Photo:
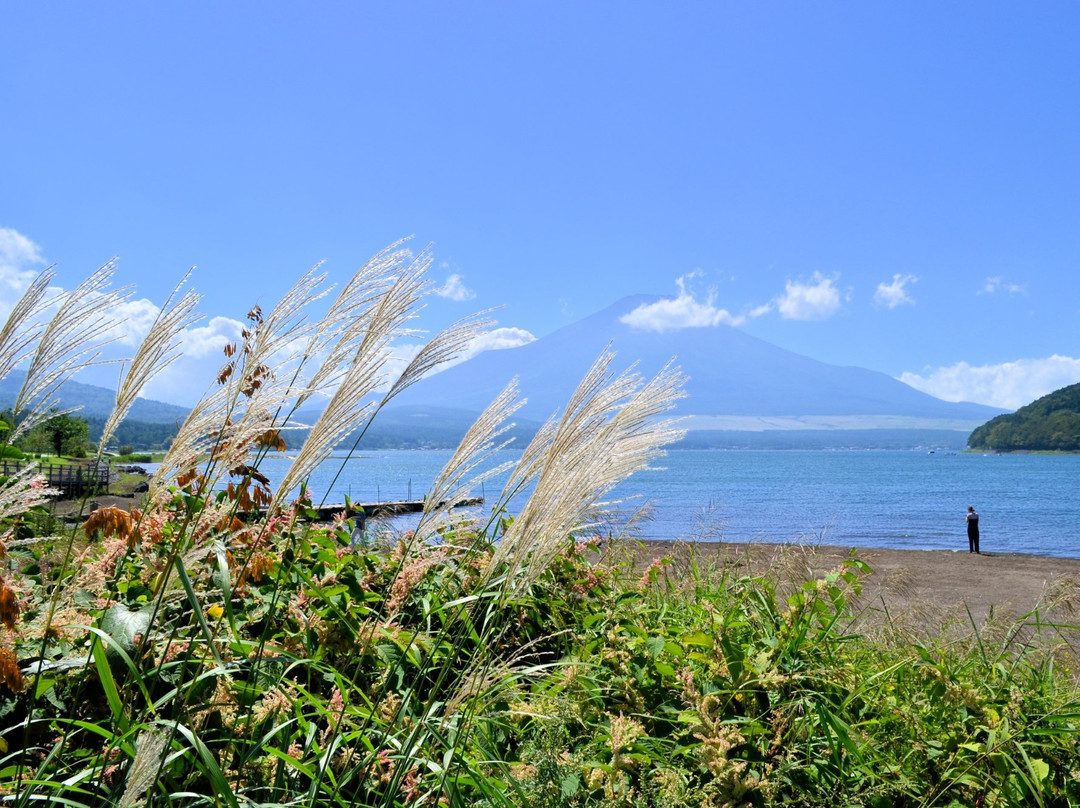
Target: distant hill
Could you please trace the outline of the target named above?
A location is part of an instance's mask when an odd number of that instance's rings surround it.
[[[1075,384],[1060,389],[1038,399],[1013,413],[998,416],[974,430],[969,437],[968,443],[971,448],[1002,452],[1017,451],[1080,451],[1080,384]]]
[[[357,444],[359,449],[455,449],[476,418],[478,413],[450,408],[417,405],[385,409],[379,413]],[[516,446],[523,446],[535,433],[541,424],[516,418],[513,426],[502,438],[513,438]],[[309,430],[291,428],[284,431],[284,439],[289,450],[299,448],[307,438]],[[292,423],[313,424],[320,413],[312,408],[297,413]],[[338,443],[339,448],[351,448],[357,438],[351,434]]]
[[[912,427],[940,428],[943,422],[964,435],[981,422],[1003,411],[978,404],[945,402],[917,390],[885,374],[861,368],[830,365],[777,347],[730,326],[682,329],[660,333],[635,330],[619,319],[640,305],[658,300],[654,297],[638,296],[623,299],[609,308],[521,347],[484,353],[418,383],[397,400],[399,404],[440,406],[479,413],[515,375],[529,402],[520,415],[541,422],[564,405],[585,371],[609,342],[617,354],[616,368],[624,368],[637,359],[642,374],[653,375],[672,357],[688,376],[688,398],[680,404],[680,413],[697,416],[781,417],[800,416],[864,416],[860,426],[893,427],[897,418],[907,419]]]
[[[137,398],[127,417],[117,430],[114,441],[116,445],[130,445],[138,449],[157,449],[166,447],[187,415],[188,408],[144,398]],[[102,433],[105,421],[115,406],[115,391],[99,386],[70,381],[60,387],[59,396],[62,407],[80,407],[75,415],[89,422],[91,440],[97,441]],[[20,371],[15,371],[0,382],[0,410],[12,407],[26,375]]]
[[[78,415],[89,420],[95,418],[107,419],[115,404],[115,390],[68,380],[60,389],[59,396],[64,406],[81,406]],[[189,408],[140,397],[136,399],[128,415],[129,420],[149,423],[179,425],[189,413]],[[0,382],[0,410],[12,407],[25,377],[23,371],[14,371]]]

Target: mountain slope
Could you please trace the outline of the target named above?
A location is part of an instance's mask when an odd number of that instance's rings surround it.
[[[690,378],[687,387],[689,398],[680,405],[681,413],[708,416],[892,416],[968,422],[968,426],[1002,412],[979,404],[945,402],[921,392],[885,374],[861,368],[830,365],[790,352],[727,326],[687,329],[660,333],[639,331],[619,321],[621,316],[657,298],[640,296],[625,298],[607,309],[519,348],[486,352],[422,381],[400,398],[397,404],[426,404],[476,411],[486,406],[510,379],[517,375],[522,393],[530,400],[521,415],[541,421],[565,404],[578,380],[609,342],[617,354],[616,368],[624,368],[637,359],[642,374],[654,374],[672,357]]]
[[[115,390],[68,380],[59,390],[59,397],[64,407],[81,406],[76,415],[89,419],[108,417],[115,405]],[[184,420],[189,412],[188,408],[149,399],[137,398],[128,414],[127,420],[145,423],[177,425]],[[26,375],[21,371],[14,371],[0,382],[0,410],[12,407]]]
[[[969,439],[969,444],[972,448],[996,451],[1080,451],[1080,384],[1074,384],[1060,389],[1040,398],[1010,414],[1000,415],[974,430]]]

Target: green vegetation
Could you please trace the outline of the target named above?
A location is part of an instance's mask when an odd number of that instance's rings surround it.
[[[0,697],[5,719],[6,771],[16,803],[45,796],[77,805],[114,805],[147,789],[147,804],[214,804],[647,806],[784,805],[1074,805],[1080,803],[1080,703],[1059,652],[1016,639],[1017,631],[937,644],[890,632],[872,636],[850,633],[850,600],[867,568],[857,559],[804,584],[723,567],[670,574],[662,563],[643,572],[597,551],[597,542],[566,539],[542,569],[513,566],[490,539],[515,524],[450,526],[433,545],[414,536],[378,536],[372,548],[350,546],[351,523],[314,529],[292,520],[306,508],[299,502],[272,528],[222,529],[203,523],[182,553],[176,538],[190,518],[194,492],[181,491],[149,521],[109,508],[92,513],[86,529],[100,537],[65,574],[48,573],[62,547],[44,542],[16,552],[23,601],[16,656],[51,660],[18,683],[9,664]],[[55,629],[43,638],[32,631],[51,608]],[[1025,620],[1048,640],[1057,628]]]
[[[1000,452],[1021,451],[1060,451],[1071,452],[1080,451],[1080,383],[1062,388],[1019,409],[1015,413],[998,416],[973,431],[968,442],[970,448]]]
[[[65,413],[48,413],[41,421],[17,437],[11,445],[25,454],[43,454],[50,453],[57,456],[85,457],[93,448],[90,438],[89,424],[85,419]],[[0,414],[0,436],[4,441],[11,430],[8,424],[16,424],[20,421],[8,410]]]
[[[145,450],[162,450],[167,448],[178,432],[179,423],[152,423],[127,418],[116,427],[113,439],[114,446],[130,445]],[[98,416],[86,416],[89,425],[91,439],[98,443],[104,429],[106,418]]]
[[[344,435],[365,429],[379,407],[361,403],[384,384],[379,372],[392,336],[409,333],[429,258],[395,250],[378,255],[344,289],[323,320],[304,326],[303,307],[321,296],[319,277],[307,274],[269,315],[252,309],[242,344],[227,346],[219,386],[185,421],[138,508],[96,507],[76,529],[49,518],[47,492],[30,467],[0,484],[0,755],[0,791],[6,804],[83,806],[568,806],[596,807],[1080,805],[1080,710],[1066,638],[1075,628],[1048,625],[1037,612],[1005,634],[980,633],[961,641],[917,639],[883,615],[875,631],[854,632],[852,604],[867,568],[857,557],[810,581],[691,564],[675,573],[661,561],[640,570],[590,528],[610,491],[682,434],[664,417],[681,393],[682,377],[670,367],[651,380],[611,373],[611,354],[601,356],[559,417],[539,429],[487,514],[461,514],[447,506],[499,470],[490,468],[519,400],[511,385],[474,424],[424,500],[428,505],[414,529],[399,536],[344,520],[318,525],[303,482]],[[181,301],[168,305],[133,360],[102,439],[121,421],[146,368],[160,368],[186,318]],[[281,449],[291,413],[328,378],[334,391],[276,491],[258,469],[267,453]],[[437,336],[390,387],[382,402],[467,344],[482,323],[466,321]],[[77,289],[57,309],[106,298]],[[521,491],[532,491],[515,515],[505,507]],[[87,331],[78,317],[64,328]]]

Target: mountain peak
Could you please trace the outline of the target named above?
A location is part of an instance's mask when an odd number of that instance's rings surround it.
[[[724,324],[654,331],[634,327],[623,321],[626,315],[644,305],[666,299],[660,296],[643,294],[624,297],[607,307],[525,345],[514,348],[485,352],[420,382],[402,396],[395,404],[429,404],[480,412],[514,376],[528,401],[521,416],[541,421],[564,406],[584,373],[609,343],[617,355],[615,367],[637,364],[641,374],[652,375],[673,359],[688,377],[687,396],[679,412],[702,416],[800,417],[805,416],[869,416],[959,420],[974,426],[1002,411],[980,405],[946,403],[882,373],[861,368],[834,366],[788,351]]]

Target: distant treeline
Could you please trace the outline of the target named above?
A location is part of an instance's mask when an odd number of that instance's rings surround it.
[[[154,423],[126,420],[120,424],[110,445],[129,446],[139,450],[160,450],[168,448],[178,431],[179,424]],[[100,416],[90,416],[83,419],[89,424],[90,440],[96,443],[100,439],[106,419]]]
[[[924,449],[943,449],[960,450],[966,447],[965,432],[941,429],[865,429],[861,430],[768,430],[757,432],[718,430],[701,430],[689,432],[684,439],[675,444],[670,448],[683,449],[850,449],[864,450],[873,449],[903,450]]]
[[[1055,391],[1010,414],[998,416],[973,431],[968,441],[971,448],[1002,452],[1015,451],[1080,451],[1080,384],[1075,384]]]
[[[719,430],[694,430],[671,448],[686,449],[885,449],[908,450],[922,448],[964,449],[969,442],[964,433],[956,430],[868,429],[864,430],[773,430],[757,432]],[[455,449],[467,429],[465,424],[437,423],[381,423],[376,418],[359,443],[360,449]],[[178,425],[126,420],[119,428],[113,443],[139,450],[167,449],[177,432]],[[513,448],[523,448],[536,432],[535,424],[530,423],[513,427],[505,437],[514,437]],[[283,436],[289,449],[298,449],[307,437],[308,429],[284,430]],[[90,427],[90,439],[96,441],[100,436],[105,419],[97,416],[86,418]],[[349,435],[338,444],[341,449],[353,447],[356,435]]]

